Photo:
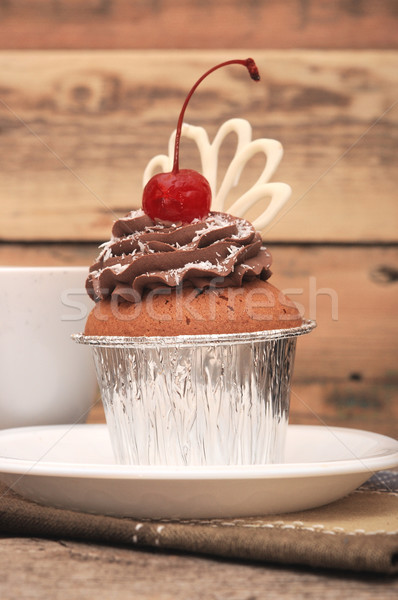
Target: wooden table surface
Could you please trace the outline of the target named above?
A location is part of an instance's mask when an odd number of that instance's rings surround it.
[[[334,600],[338,598],[351,598],[357,600],[371,600],[396,599],[398,595],[398,579],[384,576],[360,575],[236,562],[173,553],[111,547],[65,540],[23,539],[0,539],[0,597],[4,600],[46,599],[57,600],[127,599],[136,598],[143,600],[240,600],[279,599]]]

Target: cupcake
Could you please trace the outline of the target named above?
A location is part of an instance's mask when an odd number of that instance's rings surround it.
[[[315,324],[303,320],[293,302],[269,282],[271,275],[271,256],[255,226],[245,219],[217,210],[210,210],[213,183],[195,171],[178,169],[178,153],[184,110],[192,93],[205,76],[225,64],[240,63],[247,67],[253,79],[259,78],[253,60],[229,61],[210,70],[193,87],[181,111],[175,138],[173,170],[151,176],[144,189],[143,208],[129,213],[114,223],[110,240],[104,244],[88,275],[86,287],[95,304],[87,320],[84,334],[75,336],[76,341],[92,345],[104,409],[116,460],[123,464],[190,466],[263,464],[282,461],[289,410],[289,393],[297,336],[310,331]],[[264,179],[260,178],[247,199],[247,205],[263,191]],[[238,152],[247,159],[253,146],[248,140]],[[203,129],[197,128],[198,137],[203,141]],[[163,157],[155,157],[152,166]],[[225,123],[220,130],[228,130]]]
[[[260,235],[247,220],[223,213],[213,212],[188,224],[169,224],[155,223],[141,208],[114,222],[111,241],[105,243],[96,262],[91,266],[86,286],[88,293],[96,303],[87,320],[85,335],[142,337],[147,336],[208,335],[213,334],[240,333],[297,327],[303,323],[295,304],[268,281],[271,275],[271,253],[264,246]]]

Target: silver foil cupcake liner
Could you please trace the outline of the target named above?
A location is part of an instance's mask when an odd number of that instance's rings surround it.
[[[92,346],[99,385],[112,445],[117,462],[124,464],[145,465],[204,465],[250,465],[282,462],[289,411],[290,388],[297,337],[310,332],[316,326],[313,321],[305,321],[301,327],[287,329],[237,334],[160,337],[123,337],[74,335],[75,341]]]

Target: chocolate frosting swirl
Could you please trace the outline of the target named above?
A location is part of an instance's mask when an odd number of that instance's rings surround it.
[[[111,240],[101,246],[102,250],[95,263],[91,266],[86,285],[89,295],[96,301],[116,296],[121,299],[131,302],[139,302],[147,290],[164,287],[191,286],[202,290],[211,287],[239,287],[244,281],[257,277],[265,280],[270,277],[271,255],[262,244],[261,236],[248,221],[225,213],[213,212],[203,219],[187,224],[168,224],[155,222],[140,209],[129,213],[114,223]]]

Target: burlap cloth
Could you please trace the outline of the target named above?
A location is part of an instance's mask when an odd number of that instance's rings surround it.
[[[82,540],[99,543],[168,549],[223,557],[289,565],[303,565],[315,567],[394,574],[398,572],[398,473],[385,471],[375,475],[365,484],[348,496],[325,507],[301,512],[256,518],[172,521],[147,521],[94,515],[42,506],[20,497],[0,483],[0,536],[27,536]]]

